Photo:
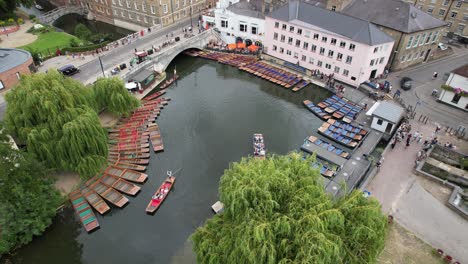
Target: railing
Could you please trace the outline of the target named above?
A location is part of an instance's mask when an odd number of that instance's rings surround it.
[[[86,14],[88,10],[87,9],[86,7],[76,6],[63,6],[42,14],[40,17],[41,20],[46,23],[49,19],[54,17],[57,15],[61,16],[62,15],[70,13]]]

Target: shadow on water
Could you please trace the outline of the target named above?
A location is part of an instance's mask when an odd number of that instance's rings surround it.
[[[295,93],[232,67],[197,58],[187,57],[180,55],[169,65],[167,72],[170,77],[176,67],[180,78],[175,85],[168,88],[167,95],[173,99],[164,109],[157,121],[164,141],[165,151],[157,154],[151,153],[150,162],[147,168],[148,179],[136,197],[130,197],[130,203],[123,209],[112,208],[111,213],[103,217],[98,216],[101,228],[89,236],[74,219],[73,212],[61,215],[59,221],[43,236],[21,250],[11,259],[13,263],[123,263],[194,263],[189,236],[208,219],[213,216],[210,206],[218,199],[219,179],[229,164],[249,155],[252,151],[251,138],[253,133],[264,133],[268,153],[285,154],[293,150],[298,150],[306,136],[317,135],[317,128],[323,123],[302,105],[302,100],[311,99],[316,102],[329,95],[327,90],[310,87]],[[154,216],[147,215],[144,210],[151,196],[165,178],[167,170],[175,171],[181,167],[173,190]]]

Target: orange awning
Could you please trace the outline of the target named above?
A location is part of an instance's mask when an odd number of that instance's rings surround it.
[[[250,45],[248,48],[249,50],[255,52],[253,51],[257,51],[259,47],[255,45]]]
[[[246,47],[245,43],[237,43],[237,48],[240,49],[246,48]]]
[[[228,49],[231,50],[236,49],[236,44],[228,44]]]

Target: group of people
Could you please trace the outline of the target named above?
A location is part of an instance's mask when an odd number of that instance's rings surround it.
[[[162,200],[164,197],[169,191],[168,187],[166,186],[164,186],[159,189],[158,193],[152,196],[152,200],[157,201]]]
[[[264,141],[262,137],[258,136],[254,136],[254,155],[257,156],[264,156],[266,154],[265,149]]]

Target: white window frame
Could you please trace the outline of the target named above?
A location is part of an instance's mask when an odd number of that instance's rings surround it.
[[[155,7],[152,5],[150,6],[151,14],[155,14]]]

